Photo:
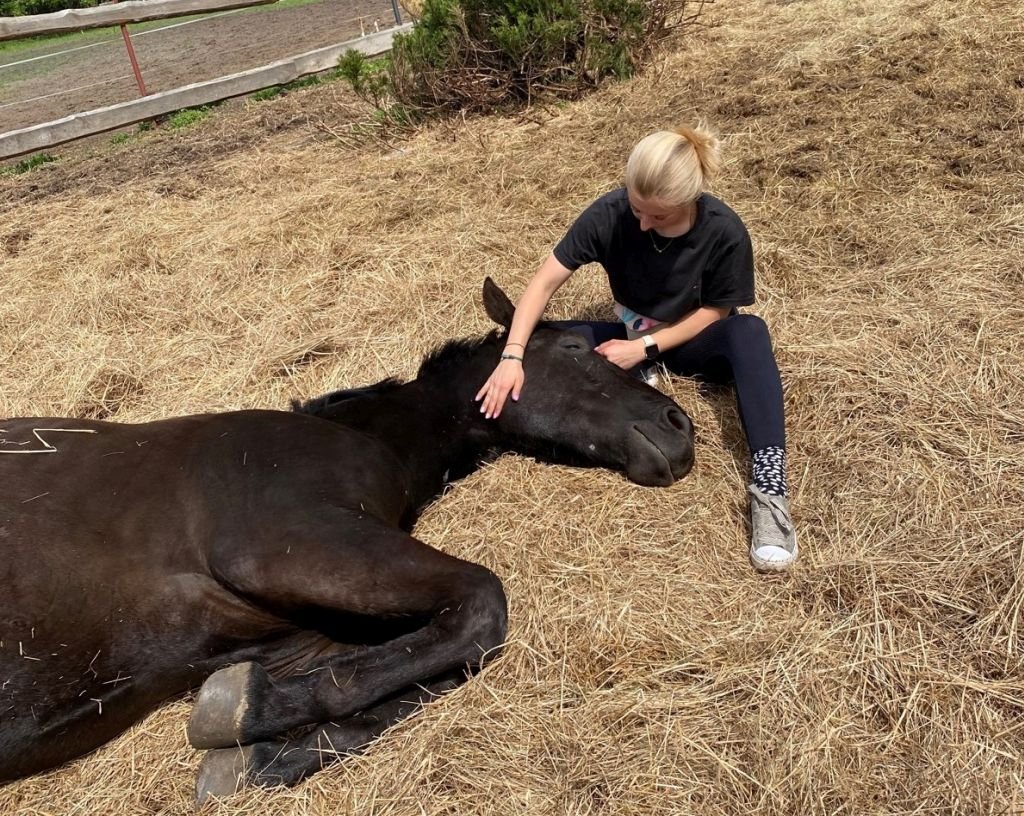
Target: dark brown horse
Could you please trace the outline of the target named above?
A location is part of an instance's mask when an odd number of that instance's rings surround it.
[[[472,397],[495,365],[502,341],[497,331],[480,340],[450,342],[425,360],[415,380],[341,392],[284,411],[249,411],[193,416],[135,425],[68,419],[13,419],[0,422],[0,782],[40,771],[97,748],[172,696],[201,685],[187,732],[194,747],[207,749],[197,785],[198,799],[233,792],[238,784],[291,784],[323,766],[326,750],[332,758],[357,750],[432,696],[456,686],[501,646],[506,632],[506,602],[500,580],[486,568],[440,553],[408,534],[421,508],[487,457],[510,449],[554,461],[613,468],[644,485],[667,485],[689,472],[693,458],[691,422],[673,401],[606,362],[574,334],[539,327],[526,350],[527,389],[495,422],[482,418]],[[508,328],[513,305],[489,279],[483,289],[488,315]]]

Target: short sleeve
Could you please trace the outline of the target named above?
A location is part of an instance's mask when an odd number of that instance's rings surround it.
[[[755,301],[753,250],[749,235],[744,228],[742,233],[725,243],[720,251],[714,253],[703,274],[701,286],[701,305],[720,307],[734,307],[750,305]]]
[[[603,261],[607,254],[607,243],[614,230],[610,211],[604,196],[590,205],[575,221],[553,251],[555,258],[566,268],[573,271],[586,264]]]

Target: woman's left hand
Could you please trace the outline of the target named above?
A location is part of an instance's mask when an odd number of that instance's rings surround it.
[[[632,369],[646,358],[646,351],[642,340],[623,340],[613,339],[596,346],[595,351],[610,362],[626,370]]]

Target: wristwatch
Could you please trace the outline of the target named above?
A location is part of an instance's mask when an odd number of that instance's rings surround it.
[[[660,350],[658,344],[650,334],[642,335],[642,339],[645,347],[645,356],[647,360],[656,360],[660,353]]]

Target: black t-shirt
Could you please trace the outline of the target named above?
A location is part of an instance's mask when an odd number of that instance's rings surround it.
[[[672,239],[641,231],[639,220],[632,213],[624,186],[599,198],[580,215],[553,251],[556,258],[563,266],[574,271],[586,263],[599,262],[606,270],[615,301],[633,311],[666,323],[675,321],[700,306],[736,307],[754,303],[753,251],[749,235],[739,216],[723,202],[706,192],[699,197],[697,218],[689,233]]]

